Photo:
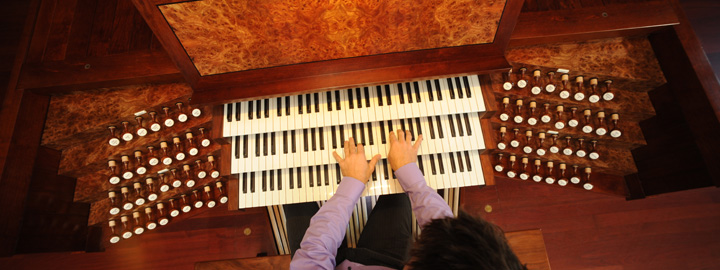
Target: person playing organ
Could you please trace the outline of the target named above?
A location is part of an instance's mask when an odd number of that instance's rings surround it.
[[[461,211],[457,218],[440,195],[428,185],[417,163],[418,151],[423,140],[423,134],[417,135],[413,144],[410,131],[397,130],[389,133],[390,146],[386,158],[406,193],[380,196],[370,215],[357,244],[357,248],[348,248],[342,244],[353,206],[365,189],[381,156],[376,153],[368,163],[363,144],[356,144],[353,137],[344,142],[344,157],[333,151],[333,156],[339,164],[343,177],[334,195],[319,210],[315,202],[289,205],[284,209],[288,222],[288,237],[293,256],[289,269],[443,269],[452,264],[455,268],[490,269],[526,269],[511,249],[499,228],[481,218],[471,216]],[[411,211],[414,213],[423,232],[412,248]]]

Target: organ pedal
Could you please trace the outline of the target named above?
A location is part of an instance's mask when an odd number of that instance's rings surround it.
[[[361,197],[356,204],[351,217],[346,228],[346,240],[348,248],[357,248],[357,243],[369,216],[377,201],[379,195],[371,196]],[[278,255],[287,255],[291,253],[288,240],[284,210],[283,205],[276,205],[272,206],[267,206],[268,214],[272,228]],[[455,217],[457,217],[459,208],[460,192],[460,188],[449,188],[438,191],[450,207]],[[413,212],[412,217],[412,229],[413,239],[417,239],[422,231]],[[320,207],[327,201],[317,201]]]

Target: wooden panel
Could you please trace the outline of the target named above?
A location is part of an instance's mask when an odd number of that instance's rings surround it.
[[[88,53],[89,45],[92,33],[94,13],[99,0],[78,0],[74,14],[73,20],[71,26],[64,59],[72,59],[85,58]]]
[[[92,34],[90,37],[88,56],[103,56],[108,54],[108,50],[113,33],[113,19],[116,15],[115,11],[119,0],[106,0],[104,1],[98,1],[97,7],[94,18]]]
[[[41,61],[44,53],[47,40],[50,34],[52,19],[54,10],[58,0],[40,0],[40,7],[37,13],[37,17],[33,16],[33,20],[31,24],[34,28],[30,34],[32,37],[28,48],[26,58],[23,54],[24,61],[28,63],[36,63]],[[34,19],[37,18],[37,21]]]
[[[532,12],[523,12],[518,21],[516,28],[511,37],[511,46],[516,46],[547,43],[577,41],[602,38],[639,35],[646,34],[663,27],[678,24],[678,20],[670,6],[664,1],[653,1],[640,3],[602,6],[583,8],[576,8],[550,11]]]
[[[504,234],[508,243],[522,263],[526,265],[528,270],[549,270],[550,267],[541,230],[528,230],[524,231],[510,232]],[[195,265],[195,270],[237,269],[289,269],[291,259],[291,255],[280,255],[276,256],[271,256],[213,261],[197,262]]]
[[[148,51],[137,51],[131,53],[100,57],[96,57],[31,64],[25,65],[20,76],[18,88],[29,89],[39,93],[52,94],[63,93],[81,89],[88,89],[104,87],[121,86],[132,84],[149,83],[177,82],[183,80],[178,70],[169,60],[167,54],[161,51],[152,52]],[[44,78],[39,80],[36,78]]]
[[[262,68],[380,54],[488,43],[493,42],[506,1],[443,1],[439,0],[409,1],[398,0],[380,3],[372,1],[360,1],[331,3],[295,1],[267,2],[231,2],[204,0],[163,5],[159,6],[160,10],[199,72],[203,76]]]
[[[52,25],[43,57],[43,61],[55,61],[64,59],[70,32],[77,0],[70,0],[62,1],[58,1],[57,6],[53,13]]]
[[[720,162],[720,146],[715,142],[720,135],[720,85],[716,79],[699,42],[680,7],[676,0],[672,2],[681,21],[686,23],[674,27],[673,29],[650,37],[651,42],[663,70],[668,78],[668,83],[676,100],[680,104],[684,116],[699,147],[705,163],[716,186],[720,186]]]
[[[512,48],[507,51],[506,56],[510,62],[523,63],[547,67],[567,69],[571,71],[578,71],[589,72],[600,77],[608,77],[619,80],[614,86],[628,91],[649,91],[665,83],[665,78],[649,41],[643,37],[633,37],[629,38],[615,38],[589,41],[580,43],[570,43],[548,44]],[[626,88],[622,84],[625,80],[637,81],[633,84],[628,84]]]

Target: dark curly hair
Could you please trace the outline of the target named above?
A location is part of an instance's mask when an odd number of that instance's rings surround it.
[[[458,217],[452,218],[436,219],[425,225],[419,238],[411,251],[412,260],[408,264],[412,270],[434,269],[524,269],[528,269],[520,261],[509,246],[502,230],[495,225],[481,218],[472,216],[460,210]]]

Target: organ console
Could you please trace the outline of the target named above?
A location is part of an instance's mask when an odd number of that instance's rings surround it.
[[[111,231],[109,239],[109,242],[113,244],[118,242],[120,241],[120,237],[117,233],[116,228],[116,220],[109,220],[108,223],[109,226]]]
[[[134,155],[136,159],[136,165],[135,172],[139,175],[144,175],[147,171],[147,169],[144,164],[141,151],[138,150],[134,152]]]
[[[127,142],[132,140],[134,138],[133,133],[129,125],[129,123],[128,121],[124,121],[121,123],[123,126],[123,132],[121,136],[123,140]]]
[[[141,116],[137,116],[135,117],[137,124],[136,134],[141,137],[143,137],[147,135],[148,134],[148,130],[143,126],[143,117]]]
[[[150,111],[149,114],[151,118],[150,121],[150,128],[153,132],[157,132],[160,131],[162,126],[160,124],[157,119],[157,113],[154,111]]]
[[[121,233],[122,238],[124,239],[128,239],[133,236],[133,233],[130,226],[128,217],[127,215],[123,215],[122,217],[121,215],[121,222],[123,225],[123,229]]]
[[[177,120],[182,123],[186,122],[188,119],[188,118],[187,114],[184,113],[183,104],[182,102],[177,102],[176,105],[178,109]]]
[[[172,116],[170,112],[170,107],[165,106],[162,109],[165,115],[164,121],[163,122],[166,127],[170,127],[174,126],[175,123]]]
[[[149,207],[146,207],[145,210],[146,217],[145,218],[146,222],[145,227],[146,228],[149,230],[153,230],[157,227],[157,223],[154,221],[156,220],[154,215],[153,213],[153,209]]]
[[[120,140],[117,136],[115,132],[116,132],[116,127],[114,126],[109,126],[108,128],[110,132],[110,135],[107,141],[108,141],[108,144],[112,146],[117,146],[120,144]]]

